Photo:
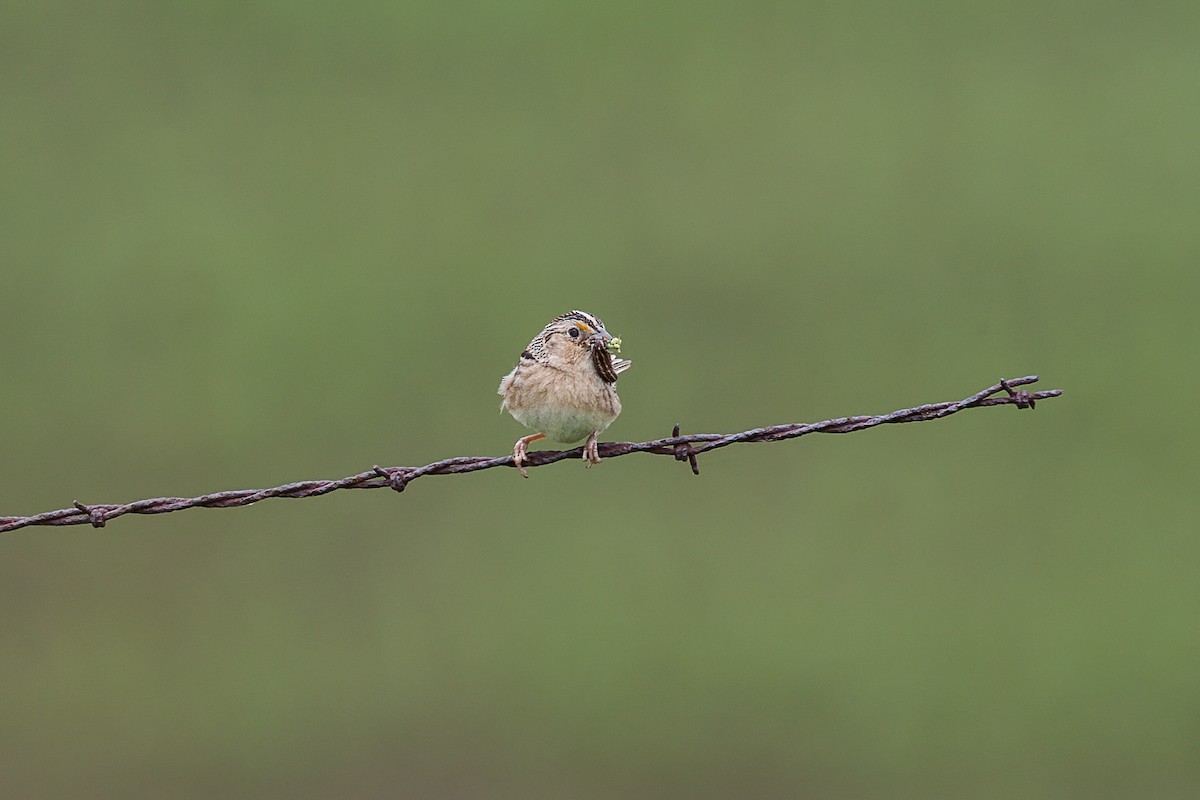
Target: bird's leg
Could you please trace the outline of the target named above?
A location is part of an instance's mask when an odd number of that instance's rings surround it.
[[[523,478],[527,478],[528,476],[522,464],[526,460],[527,450],[527,444],[547,437],[542,433],[536,433],[518,439],[514,446],[513,453],[514,464],[518,469],[520,474]]]
[[[587,463],[586,466],[590,468],[591,465],[600,463],[601,459],[598,454],[597,437],[600,431],[593,431],[589,436],[585,445],[582,457]]]

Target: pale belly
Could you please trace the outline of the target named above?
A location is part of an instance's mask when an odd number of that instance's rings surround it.
[[[517,421],[533,430],[541,432],[551,439],[563,443],[572,443],[582,440],[594,431],[604,431],[614,419],[610,414],[569,408],[539,408],[537,409],[510,409],[512,415]]]

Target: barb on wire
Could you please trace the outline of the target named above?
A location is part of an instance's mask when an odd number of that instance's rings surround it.
[[[74,503],[72,507],[24,517],[0,517],[0,533],[35,525],[50,526],[89,524],[98,529],[108,521],[126,514],[158,514],[198,507],[221,508],[244,506],[270,498],[307,498],[343,489],[390,488],[400,493],[412,481],[426,475],[451,475],[514,465],[512,454],[501,457],[453,457],[418,467],[376,467],[338,480],[302,481],[266,489],[247,489],[226,491],[189,498],[160,497],[116,505]],[[1036,401],[1061,396],[1061,390],[1030,391],[1016,388],[1037,382],[1037,375],[1001,381],[960,401],[935,403],[898,410],[885,415],[842,417],[814,423],[795,423],[756,428],[732,434],[680,434],[680,425],[675,425],[671,437],[643,442],[611,442],[599,444],[599,452],[606,460],[639,452],[670,456],[689,465],[694,475],[699,475],[697,455],[738,443],[783,441],[814,433],[849,433],[881,425],[942,419],[965,409],[1012,404],[1019,408],[1035,408]],[[536,467],[582,456],[583,446],[568,450],[529,452],[525,467]]]

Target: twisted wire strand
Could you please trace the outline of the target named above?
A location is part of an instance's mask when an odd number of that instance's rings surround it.
[[[453,475],[500,467],[514,467],[512,454],[499,457],[452,457],[418,467],[380,467],[336,480],[314,480],[295,482],[264,489],[242,489],[213,493],[190,498],[158,497],[121,504],[84,504],[76,500],[72,507],[26,516],[0,517],[0,533],[32,526],[54,526],[87,524],[103,528],[107,521],[128,514],[161,514],[192,508],[224,508],[244,506],[271,498],[304,498],[324,495],[337,490],[388,488],[402,492],[409,482],[426,475]],[[1038,401],[1061,396],[1062,390],[1029,391],[1017,388],[1039,381],[1036,375],[1001,381],[962,400],[921,405],[881,415],[842,417],[811,423],[794,423],[761,427],[730,434],[680,434],[678,424],[670,437],[642,442],[610,442],[598,444],[602,458],[614,458],[635,453],[665,454],[687,463],[698,476],[697,455],[738,443],[783,441],[814,433],[851,433],[880,425],[942,419],[966,409],[1004,405],[1033,409]],[[567,450],[530,452],[524,465],[528,468],[544,466],[570,458],[582,458],[583,446]]]

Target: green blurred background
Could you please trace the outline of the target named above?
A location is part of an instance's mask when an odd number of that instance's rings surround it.
[[[44,2],[1,11],[0,515],[344,476],[372,466],[506,453],[524,429],[497,412],[496,383],[550,316],[578,307],[602,316],[633,358],[613,439],[811,420],[960,398],[1002,377],[1035,373],[1068,394],[1031,412],[978,410],[941,422],[720,451],[702,458],[700,479],[666,458],[633,456],[586,471],[579,464],[421,480],[402,495],[381,491],[115,521],[106,528],[33,528],[0,536],[0,787],[11,797],[207,798],[212,797],[1195,797],[1200,788],[1200,644],[1194,402],[1200,243],[1200,14],[1195,3],[412,3]]]

